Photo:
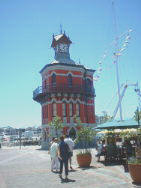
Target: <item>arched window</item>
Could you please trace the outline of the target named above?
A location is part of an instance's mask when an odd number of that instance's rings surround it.
[[[62,105],[62,113],[65,118],[67,115],[67,104],[64,102]]]
[[[80,105],[79,101],[76,105],[76,116],[79,117],[80,117]]]
[[[89,91],[91,90],[92,84],[91,80],[90,79],[86,79],[86,90]]]
[[[52,78],[52,86],[55,87],[56,85],[56,77],[55,73],[53,73]]]
[[[56,108],[56,103],[53,103],[52,106],[52,116],[55,117],[57,113]]]
[[[68,76],[68,87],[72,87],[72,75],[70,73]]]
[[[45,79],[44,83],[44,87],[46,90],[47,81]]]
[[[69,105],[70,113],[70,117],[74,116],[73,115],[73,103],[70,103]]]

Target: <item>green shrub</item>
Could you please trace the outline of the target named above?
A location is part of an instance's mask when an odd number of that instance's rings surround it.
[[[141,159],[138,159],[134,157],[132,157],[128,160],[128,164],[141,164]]]

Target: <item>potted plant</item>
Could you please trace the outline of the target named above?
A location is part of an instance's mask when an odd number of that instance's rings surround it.
[[[80,147],[79,151],[76,157],[77,157],[77,161],[80,167],[89,167],[91,163],[92,158],[91,151],[90,147],[89,147],[91,142],[93,141],[94,136],[94,132],[91,128],[87,127],[81,127],[79,131],[78,132],[77,138],[76,139],[76,143],[79,143],[79,147]]]
[[[141,174],[140,176],[141,170],[141,128],[138,128],[136,134],[136,139],[137,143],[136,141],[137,147],[135,149],[135,157],[130,158],[128,161],[128,166],[129,172],[131,176],[131,177],[135,183],[141,183]]]
[[[140,159],[141,157],[141,127],[140,123],[141,117],[141,112],[137,106],[137,110],[135,111],[134,118],[138,123],[139,128],[137,130],[137,144],[136,153],[136,157]]]
[[[141,183],[141,159],[139,159],[135,157],[134,158],[130,158],[128,161],[128,167],[130,175],[132,179],[135,183]]]
[[[137,146],[135,150],[136,154],[136,158],[139,159],[141,159],[141,128],[138,128],[137,131]]]

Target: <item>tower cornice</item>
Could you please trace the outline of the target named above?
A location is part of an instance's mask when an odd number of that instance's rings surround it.
[[[43,67],[40,72],[41,74],[45,71],[44,70],[48,69],[49,71],[50,69],[53,70],[55,68],[62,68],[60,67],[65,68],[70,67],[71,69],[71,67],[75,69],[76,68],[80,69],[86,72],[86,73],[91,72],[89,73],[93,73],[96,71],[92,69],[88,69],[86,68],[82,65],[72,64],[58,63],[51,63],[53,64],[48,64]]]

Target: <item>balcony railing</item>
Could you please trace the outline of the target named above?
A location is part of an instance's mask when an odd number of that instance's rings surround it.
[[[95,92],[93,87],[88,88],[88,87],[77,85],[77,84],[70,86],[66,84],[58,84],[56,85],[47,85],[43,87],[44,86],[40,86],[33,91],[33,98],[35,101],[38,97],[42,97],[46,95],[44,94],[59,93],[63,93],[78,94],[85,94],[95,96]]]

